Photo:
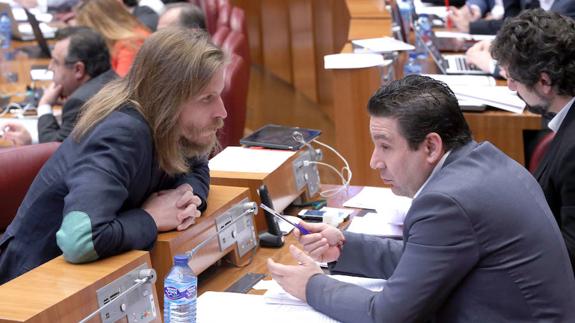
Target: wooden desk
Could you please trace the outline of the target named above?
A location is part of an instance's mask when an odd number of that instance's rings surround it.
[[[223,263],[217,266],[212,267],[203,274],[199,276],[198,294],[208,291],[224,291],[239,279],[248,273],[257,273],[268,274],[266,262],[269,257],[284,264],[295,264],[296,262],[291,256],[288,248],[290,244],[294,244],[299,245],[296,239],[291,234],[286,237],[284,246],[280,248],[259,248],[252,261],[248,264],[242,267],[234,266],[228,263]],[[343,203],[361,191],[362,187],[356,186],[350,186],[347,191],[343,191],[327,201],[329,207],[341,207]],[[334,185],[322,185],[322,189],[327,189],[337,187]],[[292,209],[288,209],[286,213],[292,214],[296,214],[298,210]],[[253,290],[249,293],[260,293]]]
[[[146,264],[151,267],[149,253],[142,251],[132,251],[123,254],[98,261],[79,265],[67,263],[61,256],[50,261],[19,277],[0,286],[0,322],[76,322],[82,319],[97,309],[96,291],[102,287],[142,264]],[[160,312],[156,301],[156,322],[161,322]],[[158,298],[153,288],[154,300]],[[99,319],[94,319],[90,322],[99,322]]]
[[[173,260],[175,255],[184,253],[192,249],[200,243],[216,234],[216,230],[215,219],[233,206],[245,200],[249,200],[249,193],[247,188],[231,187],[211,185],[208,200],[208,207],[194,225],[184,231],[173,231],[159,234],[154,247],[151,252],[151,256],[153,267],[157,272],[158,276],[156,283],[157,293],[162,296],[160,300],[160,307],[163,303],[163,281],[166,276],[173,265]],[[240,266],[244,260],[238,255],[236,243],[222,251],[220,249],[218,240],[217,238],[208,243],[188,262],[190,266],[197,275],[222,258],[228,255],[232,262]],[[244,257],[249,258],[249,254]]]

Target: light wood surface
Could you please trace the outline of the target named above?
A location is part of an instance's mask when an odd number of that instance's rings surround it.
[[[149,253],[142,251],[132,251],[119,255],[90,263],[77,265],[68,263],[61,256],[50,261],[19,277],[0,286],[0,322],[76,322],[82,319],[97,309],[96,291],[102,287],[142,264],[146,264],[151,267]],[[154,322],[161,322],[159,307],[156,307],[157,318]],[[99,317],[91,320],[91,322],[100,322]],[[158,299],[157,295],[154,289],[154,299]]]
[[[203,274],[199,276],[199,282],[198,293],[199,295],[207,291],[224,291],[239,279],[248,273],[257,273],[268,274],[266,263],[268,258],[271,258],[278,262],[285,264],[296,264],[297,262],[292,258],[288,248],[290,244],[299,245],[295,238],[291,234],[286,237],[285,245],[280,248],[259,248],[257,252],[249,264],[240,267],[227,263],[223,263],[218,266],[212,267]],[[341,192],[332,198],[328,199],[328,206],[333,207],[341,207],[343,203],[361,191],[362,187],[352,186]],[[297,209],[288,209],[286,213],[293,214],[297,213]],[[324,185],[321,189],[327,189],[337,187],[333,185]],[[253,290],[249,293],[262,293]]]
[[[293,161],[301,154],[298,151],[279,167],[275,170],[269,173],[233,172],[210,170],[211,183],[218,185],[241,187],[245,187],[249,188],[251,199],[259,204],[261,201],[257,192],[258,188],[262,185],[266,185],[271,199],[275,209],[281,211],[304,193],[306,189],[305,187],[298,190],[296,186],[293,168]],[[263,211],[260,209],[256,218],[256,226],[258,231],[268,230]]]
[[[246,188],[211,185],[208,200],[208,207],[194,225],[183,231],[172,231],[159,234],[151,254],[152,264],[158,275],[158,279],[156,282],[157,293],[162,296],[160,300],[160,306],[163,305],[163,281],[173,264],[174,256],[189,251],[202,242],[216,234],[216,228],[215,219],[233,206],[245,199],[249,199],[249,193]],[[220,249],[218,239],[214,238],[208,243],[190,260],[189,264],[193,271],[198,274],[225,256],[231,253],[233,262],[238,263],[242,262],[236,250],[236,243],[222,251]]]

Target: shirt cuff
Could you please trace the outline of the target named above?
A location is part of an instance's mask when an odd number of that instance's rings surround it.
[[[38,105],[37,112],[38,117],[40,117],[46,114],[53,114],[52,107],[51,105],[47,104],[43,104],[39,106]]]

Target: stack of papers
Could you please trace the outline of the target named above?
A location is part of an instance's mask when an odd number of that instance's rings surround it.
[[[219,292],[206,292],[197,298],[197,315],[196,322],[203,323],[238,322],[263,323],[269,323],[270,321],[275,323],[312,322],[322,322],[331,323],[336,321],[308,306],[293,306],[278,304],[269,304],[265,302],[264,296],[260,295]]]
[[[380,214],[374,213],[368,213],[361,217],[354,217],[351,223],[346,231],[349,232],[388,237],[402,237],[403,233],[403,224],[390,223],[388,218]]]
[[[273,283],[268,283],[268,289],[264,296],[266,303],[271,304],[276,304],[298,306],[306,307],[310,305],[293,296],[286,292],[280,285],[273,281]],[[337,280],[359,286],[370,290],[376,292],[383,290],[386,280],[382,279],[359,277],[340,275],[327,275],[330,277]]]
[[[344,203],[343,206],[352,208],[356,208],[376,210],[378,214],[386,217],[389,223],[398,224],[403,224],[404,218],[411,205],[412,199],[396,195],[389,188],[373,187],[366,186],[356,195]]]
[[[525,106],[524,101],[519,98],[516,93],[510,90],[505,86],[482,87],[479,91],[477,87],[463,86],[452,86],[451,88],[458,98],[466,98],[479,101],[483,104],[487,105],[507,111],[519,114],[523,113]]]

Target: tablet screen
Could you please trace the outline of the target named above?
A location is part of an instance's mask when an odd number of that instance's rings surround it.
[[[247,146],[258,146],[268,148],[292,150],[299,150],[303,145],[302,140],[306,143],[308,143],[321,134],[320,130],[296,127],[291,127],[271,124],[263,127],[257,130],[253,133],[241,139],[240,144]],[[297,141],[296,138],[302,138]]]

